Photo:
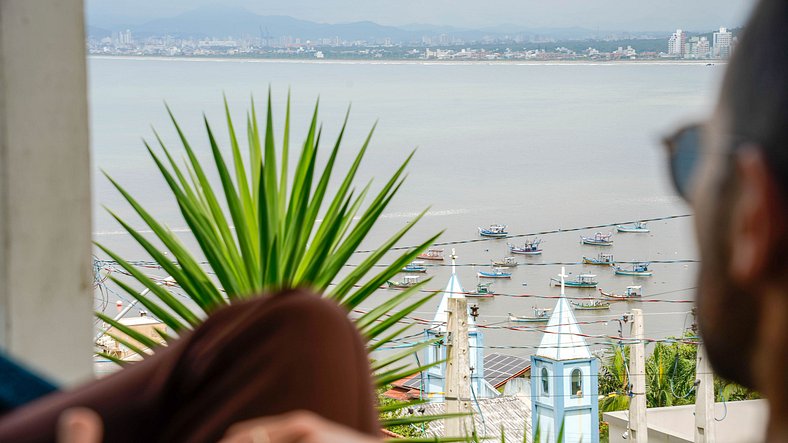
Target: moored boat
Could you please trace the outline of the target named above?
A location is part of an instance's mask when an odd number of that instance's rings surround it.
[[[443,261],[445,256],[443,255],[444,251],[443,249],[432,249],[432,248],[417,256],[420,259],[426,260]]]
[[[568,288],[593,288],[597,286],[598,282],[594,279],[597,275],[589,274],[581,274],[576,277],[575,280],[564,280],[564,286]],[[554,286],[561,286],[561,280],[555,277],[550,279]]]
[[[549,316],[551,309],[547,308],[541,308],[533,307],[533,315],[529,316],[516,316],[510,313],[508,314],[510,322],[527,323],[541,323],[549,321],[550,316]]]
[[[598,232],[592,237],[581,236],[581,243],[588,245],[599,246],[612,246],[613,242],[612,238],[612,233],[605,234]]]
[[[426,273],[427,269],[423,261],[414,261],[402,268],[402,272],[415,273]]]
[[[584,264],[597,265],[602,265],[609,266],[614,264],[613,255],[605,253],[600,253],[597,258],[594,258],[583,256],[582,261]]]
[[[647,227],[645,222],[638,222],[628,225],[617,225],[616,228],[618,232],[627,233],[648,233],[651,231]]]
[[[609,301],[599,300],[593,300],[589,302],[571,302],[575,310],[605,310],[610,309],[611,304]]]
[[[610,292],[605,292],[601,289],[599,289],[600,294],[604,297],[616,300],[624,300],[641,297],[642,295],[642,286],[628,286],[623,294],[617,294]]]
[[[648,268],[649,264],[644,262],[642,263],[637,263],[633,264],[631,268],[623,268],[619,266],[614,266],[614,271],[616,275],[630,276],[643,277],[648,277],[653,275],[653,272]]]
[[[511,278],[512,274],[508,272],[504,272],[503,268],[494,267],[491,272],[481,271],[477,271],[477,276],[481,278]]]
[[[496,267],[514,267],[518,266],[519,263],[517,262],[515,257],[509,256],[499,260],[494,260],[492,261],[492,265]]]
[[[543,250],[540,247],[541,240],[537,238],[532,240],[526,240],[522,246],[515,245],[511,244],[507,244],[509,249],[510,253],[514,254],[529,255],[537,255],[541,254]]]
[[[490,288],[492,284],[491,282],[489,283],[478,283],[475,290],[466,294],[466,297],[475,298],[485,298],[494,297],[495,293]]]
[[[409,288],[414,286],[420,283],[420,276],[404,276],[402,281],[387,281],[386,286],[387,288],[394,289],[398,288],[400,289]]]
[[[499,238],[508,236],[508,231],[506,230],[507,226],[506,225],[494,224],[487,228],[478,227],[479,234],[482,236],[487,237]]]

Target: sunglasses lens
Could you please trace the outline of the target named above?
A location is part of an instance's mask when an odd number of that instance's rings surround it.
[[[687,200],[694,176],[699,163],[701,137],[701,132],[699,127],[692,127],[683,131],[674,138],[673,143],[674,144],[671,159],[671,168],[675,185],[679,194]]]

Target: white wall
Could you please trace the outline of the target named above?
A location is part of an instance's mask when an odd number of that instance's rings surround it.
[[[88,140],[84,25],[82,0],[1,0],[0,5],[0,348],[58,382],[68,384],[90,376],[92,367],[92,290],[89,145]]]

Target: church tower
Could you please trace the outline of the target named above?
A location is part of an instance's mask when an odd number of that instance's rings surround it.
[[[422,364],[430,364],[446,359],[446,347],[444,343],[446,338],[448,298],[465,298],[465,292],[456,273],[456,252],[452,250],[451,260],[452,260],[451,274],[434,317],[429,328],[425,330],[427,340],[439,340],[438,342],[428,347],[426,351],[426,361]],[[471,384],[472,394],[479,398],[495,397],[499,395],[493,386],[484,380],[484,362],[483,335],[476,326],[475,318],[468,312],[469,340],[469,359],[471,366]],[[423,385],[421,391],[429,401],[443,401],[445,389],[445,362],[432,367],[425,371]]]
[[[564,293],[564,284],[565,272],[562,268],[561,279],[561,294],[545,329],[544,335],[536,354],[532,356],[531,376],[532,424],[533,441],[537,442],[536,438],[537,428],[539,433],[539,442],[556,442],[563,427],[563,441],[569,443],[599,443],[598,402],[598,362],[591,354]]]

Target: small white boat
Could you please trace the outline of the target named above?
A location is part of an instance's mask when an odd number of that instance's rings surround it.
[[[444,259],[444,254],[443,256],[444,250],[442,249],[428,249],[427,251],[417,256],[420,259],[426,260],[443,261]]]
[[[533,307],[533,316],[516,316],[510,313],[508,314],[510,322],[523,323],[543,323],[549,321],[551,309],[547,308],[541,308]]]
[[[494,260],[492,261],[492,265],[496,267],[515,267],[519,264],[516,260],[516,258],[512,256],[508,256],[500,260]]]
[[[588,245],[599,246],[612,246],[613,242],[612,238],[612,233],[606,234],[600,233],[602,232],[598,232],[592,237],[581,236],[581,243]]]
[[[653,272],[648,268],[649,264],[644,262],[642,263],[637,263],[633,264],[631,268],[626,269],[619,266],[614,266],[614,271],[616,275],[630,276],[641,277],[648,277],[653,275]]]
[[[623,294],[617,294],[610,292],[605,292],[601,289],[599,289],[600,294],[604,297],[609,298],[615,300],[626,300],[634,298],[638,298],[642,296],[642,286],[628,286]]]
[[[526,240],[522,246],[519,246],[511,244],[507,244],[509,249],[510,253],[514,254],[527,255],[540,255],[543,251],[540,247],[541,240],[537,238],[533,240]]]
[[[403,289],[412,287],[420,283],[420,276],[404,276],[402,281],[387,281],[386,287],[392,289],[398,288],[399,289]]]
[[[616,228],[618,232],[625,233],[649,233],[650,231],[646,226],[646,222],[638,222],[628,225],[617,225]]]
[[[479,235],[486,237],[500,238],[505,237],[509,235],[508,231],[506,230],[507,226],[506,225],[494,224],[487,228],[478,227]]]

